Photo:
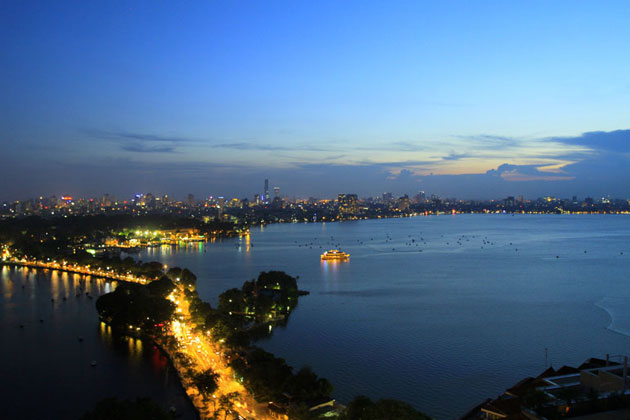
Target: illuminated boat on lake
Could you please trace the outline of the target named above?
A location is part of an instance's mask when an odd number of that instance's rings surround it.
[[[350,258],[350,254],[337,250],[330,250],[320,255],[321,256],[321,260],[329,260],[344,261],[349,259]]]

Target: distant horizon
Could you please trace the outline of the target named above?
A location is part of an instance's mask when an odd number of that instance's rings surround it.
[[[523,202],[531,202],[539,199],[550,198],[557,200],[573,200],[574,196],[579,203],[590,198],[596,202],[604,199],[630,201],[630,196],[618,197],[607,195],[595,195],[577,196],[579,195],[564,196],[549,194],[538,196],[511,195],[486,198],[468,198],[453,196],[443,196],[427,191],[420,190],[412,193],[408,192],[399,194],[388,191],[371,195],[363,195],[350,191],[340,192],[330,196],[298,195],[288,196],[280,193],[279,197],[290,200],[306,200],[310,199],[323,200],[336,200],[340,194],[356,194],[359,200],[374,199],[381,199],[384,194],[391,193],[394,200],[398,199],[406,195],[411,199],[415,198],[419,193],[424,192],[426,200],[430,200],[434,197],[443,200],[472,201],[502,201],[511,197],[517,201],[522,198]],[[142,193],[138,192],[127,195],[118,195],[107,192],[99,194],[78,195],[65,193],[61,194],[54,194],[39,195],[17,199],[0,199],[0,203],[8,203],[43,200],[54,197],[61,201],[65,197],[70,197],[73,202],[80,200],[101,200],[107,195],[117,203],[132,201],[137,195],[146,196],[150,194],[157,199],[166,196],[171,200],[178,202],[185,202],[191,193],[175,194],[168,193],[158,194],[149,191]],[[256,195],[249,196],[202,194],[193,194],[195,202],[202,202],[220,198],[227,200],[237,199],[242,200],[246,199],[252,201]],[[272,193],[268,203],[275,198]]]

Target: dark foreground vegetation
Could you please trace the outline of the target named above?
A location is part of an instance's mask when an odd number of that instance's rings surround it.
[[[93,409],[82,416],[80,420],[173,420],[175,417],[171,413],[164,409],[158,403],[146,398],[139,398],[135,401],[125,400],[119,400],[116,398],[107,398],[97,403]]]

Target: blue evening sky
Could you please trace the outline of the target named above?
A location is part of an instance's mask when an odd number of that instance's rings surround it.
[[[264,177],[290,196],[330,196],[343,191],[375,196],[385,191],[414,194],[418,191],[465,198],[500,198],[505,195],[630,196],[630,1],[433,1],[206,1],[202,2],[32,1],[6,0],[0,6],[0,201],[52,194],[100,195],[106,192],[121,195],[142,192],[246,197],[261,192]]]

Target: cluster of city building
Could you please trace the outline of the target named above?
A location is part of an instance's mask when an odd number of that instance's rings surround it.
[[[388,191],[377,197],[359,198],[357,194],[339,194],[336,199],[302,198],[290,198],[281,195],[279,187],[274,187],[271,194],[267,178],[261,194],[255,194],[253,198],[228,198],[221,196],[207,196],[200,200],[190,193],[184,200],[175,200],[167,195],[157,196],[150,193],[136,195],[127,199],[119,199],[107,193],[100,198],[76,198],[69,196],[42,197],[21,201],[5,202],[0,205],[0,218],[34,215],[42,216],[128,213],[133,214],[173,214],[216,218],[241,223],[305,222],[407,216],[420,214],[467,213],[630,213],[630,200],[605,197],[598,199],[588,197],[581,199],[575,196],[571,198],[542,197],[532,200],[512,196],[496,200],[461,200],[454,198],[443,198],[434,194],[428,195],[423,190],[412,196],[406,194],[398,198]]]

